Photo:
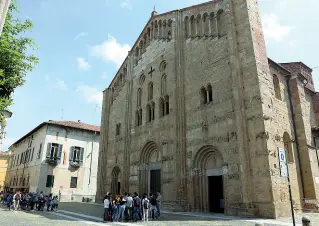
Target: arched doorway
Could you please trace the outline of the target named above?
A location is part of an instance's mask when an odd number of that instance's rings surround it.
[[[222,167],[223,163],[223,159],[220,153],[215,147],[211,146],[204,146],[197,152],[194,158],[193,168],[194,170],[193,184],[194,198],[194,206],[195,210],[202,212],[211,212],[224,213],[224,197],[223,174]]]
[[[141,152],[140,158],[139,173],[139,191],[141,195],[145,193],[149,194],[150,193],[162,192],[161,191],[161,156],[157,146],[155,142],[151,141],[148,141],[144,146]]]
[[[121,185],[120,174],[121,172],[119,167],[117,166],[113,168],[112,173],[112,174],[111,191],[112,195],[117,196],[115,195],[120,195],[121,193]]]

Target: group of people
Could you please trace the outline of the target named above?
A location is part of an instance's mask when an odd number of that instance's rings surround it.
[[[37,209],[38,211],[42,211],[46,208],[47,211],[53,211],[53,210],[57,211],[58,207],[58,196],[53,196],[52,194],[46,195],[43,194],[43,192],[37,193],[25,193],[18,191],[16,193],[10,192],[12,193],[7,193],[1,192],[0,199],[1,199],[1,203],[6,204],[9,210],[24,210],[33,211]]]
[[[105,196],[104,201],[104,221],[124,221],[129,222],[127,221],[132,221],[136,222],[142,220],[147,222],[150,216],[153,219],[158,219],[162,213],[160,211],[161,207],[161,200],[162,198],[160,193],[158,192],[155,194],[148,194],[150,195],[144,194],[141,198],[136,191],[131,197],[131,194],[126,192],[124,195],[114,197],[109,193]]]

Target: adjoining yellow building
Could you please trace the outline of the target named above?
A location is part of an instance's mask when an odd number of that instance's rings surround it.
[[[11,152],[8,152],[0,151],[0,190],[3,191],[5,186],[5,181],[7,170],[8,163],[11,155]]]

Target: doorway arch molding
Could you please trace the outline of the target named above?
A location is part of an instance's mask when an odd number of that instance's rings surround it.
[[[210,209],[209,202],[208,176],[222,176],[223,171],[222,168],[224,164],[224,160],[222,155],[219,150],[215,147],[211,145],[207,145],[200,148],[196,153],[193,160],[193,186],[194,208],[196,211],[205,212],[209,212]]]

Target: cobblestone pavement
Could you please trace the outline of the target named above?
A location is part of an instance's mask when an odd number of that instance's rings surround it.
[[[227,216],[220,214],[181,213],[175,213],[167,212],[162,215],[159,221],[150,221],[147,223],[123,223],[119,222],[113,223],[102,223],[103,206],[97,204],[75,203],[60,203],[60,207],[58,212],[40,212],[36,211],[32,212],[16,211],[9,211],[6,209],[0,207],[0,226],[34,226],[39,225],[62,226],[81,226],[94,225],[98,226],[127,225],[141,225],[162,226],[166,225],[173,226],[181,226],[179,225],[194,226],[200,225],[204,226],[208,225],[213,226],[227,226],[225,225],[234,226],[255,226],[256,223],[264,223],[265,226],[288,226],[292,225],[290,217],[278,220],[254,219],[246,219]],[[301,226],[301,216],[308,216],[312,221],[312,225],[319,225],[319,214],[298,214],[296,217],[296,222],[298,226]]]

